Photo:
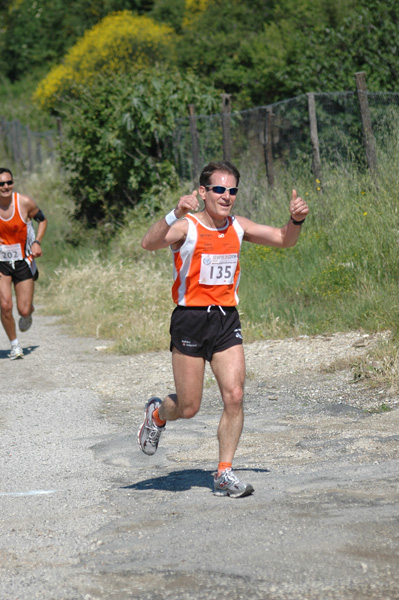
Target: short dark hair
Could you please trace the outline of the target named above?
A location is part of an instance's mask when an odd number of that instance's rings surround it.
[[[11,170],[7,168],[1,168],[0,166],[0,174],[4,173],[8,173],[10,174],[12,179],[13,179],[13,176]]]
[[[227,161],[211,162],[204,167],[201,173],[200,178],[200,185],[205,187],[211,184],[211,177],[214,172],[218,171],[230,174],[234,176],[236,180],[236,185],[238,186],[240,178],[240,174],[237,168],[231,163]]]

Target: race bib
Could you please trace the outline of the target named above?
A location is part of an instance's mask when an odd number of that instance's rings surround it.
[[[23,259],[21,247],[19,243],[11,245],[0,245],[0,261],[4,261],[11,262]]]
[[[220,255],[202,254],[201,259],[201,265],[199,283],[205,285],[225,285],[234,283],[234,276],[236,271],[238,260],[238,255],[236,254]]]

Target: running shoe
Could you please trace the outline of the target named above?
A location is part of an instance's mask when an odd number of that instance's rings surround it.
[[[235,498],[248,496],[254,492],[254,489],[252,485],[241,482],[231,469],[226,469],[221,473],[220,477],[214,476],[214,495],[219,496],[229,496]]]
[[[157,449],[160,437],[165,428],[165,424],[161,427],[157,426],[153,421],[152,417],[154,410],[160,406],[162,402],[160,398],[155,397],[152,398],[146,403],[144,417],[144,421],[138,432],[138,444],[143,452],[148,455],[154,455]]]
[[[22,348],[18,345],[12,345],[11,350],[9,354],[9,358],[12,360],[18,359],[19,358],[23,358],[23,352]]]
[[[19,322],[19,328],[21,332],[25,332],[28,331],[32,324],[32,315],[28,316],[30,317],[20,317]]]

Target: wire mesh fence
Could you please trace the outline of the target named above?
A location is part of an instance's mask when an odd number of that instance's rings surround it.
[[[399,109],[399,93],[372,93],[358,89],[358,91],[306,94],[270,105],[242,111],[229,113],[229,122],[231,147],[226,148],[224,130],[226,123],[223,113],[207,116],[191,114],[188,118],[177,121],[171,145],[173,149],[173,159],[181,179],[188,180],[197,185],[199,172],[207,162],[228,157],[243,171],[263,172],[270,186],[274,185],[280,174],[300,164],[313,172],[315,178],[322,180],[323,166],[354,164],[359,168],[368,168],[375,171],[378,167],[378,151],[397,144]]]
[[[0,120],[0,140],[4,155],[14,164],[26,171],[32,172],[48,160],[53,161],[56,157],[58,145],[60,140],[60,128],[58,131],[36,132],[29,127],[24,125],[18,120],[8,121],[2,117]]]
[[[341,167],[350,163],[362,169],[367,168],[375,174],[378,168],[378,154],[381,149],[396,148],[399,129],[399,93],[383,92],[375,93],[367,92],[364,73],[356,73],[356,91],[320,93],[309,93],[269,105],[241,111],[232,111],[229,96],[222,93],[221,113],[211,115],[195,115],[195,106],[189,105],[189,116],[176,120],[174,130],[166,144],[165,154],[174,164],[181,181],[197,186],[200,171],[205,164],[212,160],[228,159],[235,163],[246,177],[250,185],[255,179],[265,179],[271,188],[282,175],[292,171],[299,165],[313,173],[315,178],[322,183],[324,167],[333,165]],[[0,118],[0,138],[5,154],[16,164],[29,171],[36,169],[45,161],[54,159],[62,139],[61,123],[58,119],[58,130],[38,133],[16,121],[9,122]]]

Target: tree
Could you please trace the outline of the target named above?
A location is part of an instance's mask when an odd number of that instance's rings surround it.
[[[183,69],[189,65],[203,78],[233,95],[236,108],[246,108],[251,105],[264,105],[310,91],[326,91],[354,88],[354,72],[365,69],[370,90],[397,90],[399,63],[399,4],[394,0],[290,0],[253,1],[250,12],[245,0],[232,0],[228,3],[218,0],[213,0],[188,28],[183,29],[177,48],[179,66]]]
[[[154,4],[154,6],[150,13],[151,18],[158,22],[164,23],[173,28],[176,33],[181,34],[185,9],[185,0],[157,0]]]
[[[204,115],[215,111],[221,97],[212,87],[203,85],[191,72],[181,74],[177,71],[167,71],[161,66],[129,74],[122,74],[115,76],[101,75],[88,87],[80,87],[78,99],[71,97],[66,99],[61,109],[66,124],[65,137],[61,151],[61,161],[68,174],[70,192],[76,202],[75,217],[92,227],[106,219],[108,223],[115,225],[123,220],[126,210],[138,203],[145,203],[156,210],[163,191],[178,182],[169,148],[169,139],[175,127],[175,118],[187,115],[187,105],[193,102]]]
[[[85,35],[69,50],[62,63],[54,67],[40,83],[33,98],[40,106],[51,108],[55,106],[60,95],[66,92],[73,93],[74,87],[78,84],[90,85],[98,73],[122,73],[140,69],[160,60],[166,61],[168,55],[173,53],[172,31],[168,26],[155,23],[151,18],[144,16],[135,16],[129,11],[121,11],[109,15],[91,29],[86,31]]]
[[[34,69],[47,63],[49,67],[58,61],[86,30],[92,27],[108,14],[115,11],[128,10],[134,11],[138,14],[144,14],[153,8],[153,0],[37,0],[20,0],[16,2],[4,2],[3,20],[5,25],[2,37],[2,57],[7,77],[12,81],[19,79]]]

